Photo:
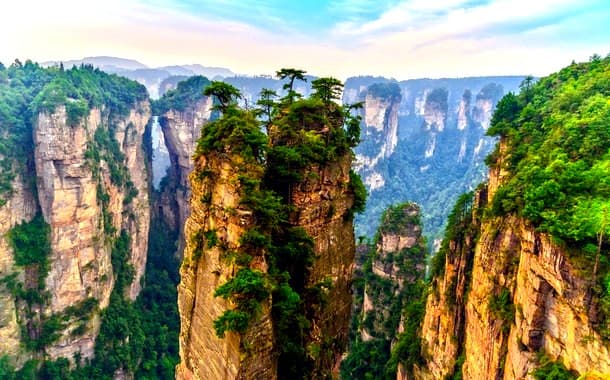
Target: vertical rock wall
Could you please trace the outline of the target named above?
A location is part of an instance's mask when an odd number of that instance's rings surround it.
[[[306,170],[305,180],[295,186],[291,199],[296,211],[290,215],[290,224],[301,227],[313,238],[314,243],[315,259],[306,282],[309,287],[326,282],[323,295],[325,302],[319,305],[312,305],[312,317],[306,346],[320,352],[319,357],[314,357],[315,367],[312,378],[326,378],[332,372],[336,372],[347,343],[349,320],[352,302],[351,281],[354,262],[355,244],[352,219],[345,217],[353,204],[353,194],[348,185],[350,180],[351,155],[347,154],[334,162],[323,165],[314,165]]]
[[[94,109],[81,121],[73,125],[68,125],[65,107],[61,106],[53,113],[41,113],[38,117],[34,134],[37,181],[39,203],[45,220],[51,226],[51,247],[50,268],[46,281],[46,289],[51,296],[46,314],[56,314],[91,297],[97,299],[101,309],[107,307],[114,284],[110,253],[113,236],[104,229],[103,213],[110,215],[112,227],[118,231],[125,229],[131,238],[130,261],[135,271],[134,280],[126,295],[133,300],[140,291],[140,280],[144,273],[147,249],[150,218],[148,178],[142,140],[144,130],[150,116],[150,105],[145,101],[135,105],[126,118],[110,119],[101,109]],[[112,182],[108,161],[94,162],[86,155],[93,143],[95,132],[98,128],[112,130],[124,159],[119,165],[123,164],[137,194],[129,203],[124,202],[130,189]],[[85,357],[91,357],[100,320],[95,315],[89,322],[83,334],[70,334],[75,326],[69,326],[55,344],[46,349],[51,358],[70,357],[78,351]],[[107,206],[102,205],[102,195],[101,191],[108,195]]]
[[[179,232],[179,242],[176,254],[181,257],[185,245],[184,238],[184,225],[187,218],[190,214],[191,184],[188,178],[193,168],[193,162],[192,157],[203,126],[210,118],[212,110],[212,97],[202,97],[193,104],[189,104],[183,112],[171,109],[159,117],[159,121],[170,157],[171,164],[168,175],[168,184],[161,195],[160,204],[160,210],[164,218],[170,226]]]
[[[569,369],[582,374],[596,372],[610,374],[610,345],[593,329],[598,317],[592,291],[592,283],[570,261],[566,248],[553,242],[549,236],[539,232],[527,222],[519,218],[510,216],[497,218],[485,218],[470,234],[451,242],[451,251],[446,257],[444,275],[434,279],[432,292],[428,299],[426,314],[422,330],[424,364],[414,371],[415,378],[434,379],[461,371],[464,379],[532,379],[532,373],[539,365],[538,352],[544,352],[553,360],[561,362]],[[492,197],[502,181],[504,174],[499,168],[490,172],[489,188],[480,191],[475,199],[475,213]],[[509,297],[501,307],[493,306],[493,299],[499,300],[503,292]],[[505,146],[501,142],[499,151],[501,161]]]
[[[263,302],[260,313],[245,334],[241,335],[234,332],[226,332],[224,338],[218,337],[214,328],[214,321],[233,306],[230,302],[214,295],[216,289],[236,274],[236,267],[227,257],[227,251],[238,251],[241,245],[240,238],[247,229],[255,225],[255,220],[250,210],[242,204],[243,190],[239,184],[239,167],[244,163],[236,153],[228,157],[221,154],[199,159],[191,176],[192,193],[191,214],[186,221],[185,230],[186,245],[181,271],[181,280],[178,290],[178,303],[181,324],[180,341],[180,353],[181,361],[176,370],[176,379],[274,379],[277,371],[273,332],[269,302]],[[264,256],[256,256],[249,266],[264,273],[268,270]],[[218,245],[210,246],[203,236],[213,230],[218,239]],[[197,175],[206,171],[205,179]]]

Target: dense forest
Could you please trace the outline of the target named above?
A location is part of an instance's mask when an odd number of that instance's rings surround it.
[[[539,231],[548,232],[558,241],[566,245],[573,261],[586,274],[597,281],[596,293],[601,297],[600,305],[605,319],[599,326],[602,335],[610,339],[610,258],[607,254],[610,242],[610,221],[608,217],[610,190],[610,102],[610,57],[593,56],[588,63],[571,65],[534,83],[530,77],[524,81],[518,95],[509,94],[501,100],[494,115],[488,134],[500,136],[502,142],[488,158],[487,163],[492,168],[499,166],[505,173],[505,182],[498,190],[489,211],[491,215],[496,216],[512,213],[522,216],[534,224]],[[506,151],[506,160],[499,163],[500,148]]]

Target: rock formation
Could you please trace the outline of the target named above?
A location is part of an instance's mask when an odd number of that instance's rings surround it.
[[[49,307],[51,313],[60,313],[69,306],[77,304],[91,297],[99,301],[99,308],[107,307],[113,287],[113,271],[110,252],[113,232],[106,230],[109,226],[116,231],[125,230],[131,238],[130,263],[135,270],[134,279],[127,291],[127,296],[133,301],[140,290],[140,278],[144,275],[150,218],[148,181],[142,137],[150,115],[150,107],[147,101],[135,105],[127,117],[117,120],[104,118],[100,109],[93,109],[83,121],[75,125],[68,124],[64,106],[51,113],[40,113],[34,133],[35,155],[39,201],[45,221],[51,226],[51,247],[50,268],[45,287],[51,295]],[[98,327],[94,321],[89,332],[74,339],[68,333],[53,347],[46,349],[51,358],[70,357],[77,351],[85,357],[91,357]],[[123,162],[109,163],[107,157],[96,163],[86,153],[95,143],[95,133],[113,133],[123,157]],[[130,186],[113,182],[112,173],[113,165],[124,166]],[[105,226],[104,215],[110,217],[109,224]],[[128,203],[129,192],[133,192],[132,198]],[[94,149],[104,150],[108,148],[98,146]],[[107,195],[107,202],[101,201]]]
[[[162,114],[158,117],[161,126],[165,143],[170,157],[170,164],[165,188],[161,189],[162,193],[159,202],[159,210],[167,224],[178,232],[179,240],[176,255],[181,258],[185,245],[184,238],[184,226],[186,219],[190,214],[191,184],[188,178],[193,168],[193,161],[192,157],[203,126],[210,120],[212,109],[212,98],[203,96],[202,90],[208,82],[204,80],[198,80],[199,77],[193,77],[183,85],[168,93],[160,101],[177,96],[186,96],[193,86],[197,85],[197,92],[190,98],[182,103],[168,101],[166,106],[161,109]],[[192,82],[196,82],[189,86]]]
[[[347,356],[342,363],[342,378],[375,378],[386,377],[400,369],[400,363],[393,358],[392,349],[399,344],[405,345],[401,340],[410,339],[404,336],[405,328],[404,318],[409,316],[405,311],[409,306],[418,302],[423,294],[426,250],[421,226],[419,206],[411,202],[389,207],[384,213],[374,245],[370,247],[370,252],[361,274],[363,285],[356,285],[356,294],[352,327],[352,338]]]
[[[610,376],[609,309],[608,267],[600,257],[608,250],[605,235],[606,207],[595,207],[608,199],[604,184],[607,173],[596,171],[598,167],[607,167],[607,139],[597,140],[598,130],[589,126],[607,124],[607,113],[589,113],[591,103],[608,101],[600,98],[600,92],[608,93],[607,71],[610,60],[606,59],[573,65],[534,84],[526,81],[519,96],[510,94],[501,100],[491,122],[489,131],[501,137],[498,146],[489,158],[490,168],[489,181],[472,194],[461,197],[449,219],[444,242],[432,267],[433,279],[421,332],[423,361],[404,373],[404,378],[435,379],[449,377],[471,379],[523,379],[544,378],[552,373],[563,378],[606,378]],[[478,99],[477,118],[488,121],[487,104]],[[569,107],[565,106],[566,93],[570,93]],[[576,148],[573,141],[582,141]],[[574,172],[564,169],[578,167]],[[543,171],[547,176],[540,180]]]
[[[344,115],[338,106],[307,98],[282,111],[269,130],[269,138],[262,133],[251,112],[239,109],[236,104],[224,105],[224,117],[205,125],[195,154],[196,166],[190,177],[192,189],[191,215],[187,220],[185,229],[186,245],[179,289],[179,308],[181,319],[179,379],[257,379],[293,378],[324,379],[335,373],[347,340],[351,300],[350,289],[355,247],[352,220],[357,176],[350,172],[352,154],[344,127]],[[309,121],[295,124],[299,118]]]
[[[517,90],[521,77],[491,77],[452,79],[392,81],[384,78],[356,77],[347,80],[343,100],[348,103],[363,101],[362,118],[362,142],[355,150],[357,159],[356,168],[370,192],[367,210],[355,220],[357,236],[364,235],[373,237],[382,211],[390,205],[410,200],[422,205],[424,230],[428,238],[438,239],[442,234],[442,228],[453,203],[462,192],[470,191],[486,177],[486,170],[482,162],[495,144],[495,140],[485,134],[490,122],[495,105],[504,93]]]
[[[124,298],[135,300],[140,291],[146,263],[150,218],[149,183],[143,137],[150,115],[150,105],[144,88],[125,79],[111,77],[87,67],[72,70],[67,74],[57,70],[45,70],[30,62],[23,66],[10,67],[14,71],[23,71],[21,78],[37,77],[39,81],[30,87],[15,87],[23,93],[15,99],[28,101],[28,113],[21,108],[8,109],[12,114],[7,124],[15,123],[21,127],[12,131],[24,146],[13,146],[4,159],[12,160],[11,165],[3,167],[3,179],[15,173],[10,191],[0,206],[1,223],[0,252],[0,287],[1,301],[0,334],[3,338],[0,356],[7,355],[11,363],[20,366],[29,358],[43,356],[50,360],[65,358],[73,362],[75,357],[88,360],[94,356],[94,345],[100,326],[100,312],[107,308],[115,285],[116,270],[114,266],[113,247],[120,232],[129,237],[124,266],[129,267],[132,280],[124,289]],[[67,94],[73,85],[72,80],[88,80],[91,86]],[[101,90],[103,81],[111,90]],[[121,91],[121,100],[111,91]]]

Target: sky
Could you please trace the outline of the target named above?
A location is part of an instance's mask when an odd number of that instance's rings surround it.
[[[296,67],[318,76],[332,76],[342,79],[356,75],[377,75],[399,79],[479,76],[484,75],[547,75],[575,61],[586,61],[594,53],[604,56],[610,53],[610,0],[337,0],[333,1],[311,0],[242,0],[108,0],[100,1],[78,0],[9,0],[2,5],[3,11],[0,17],[0,62],[10,63],[16,58],[38,61],[79,59],[83,57],[103,55],[135,59],[151,67],[197,63],[207,66],[225,67],[242,74],[270,74],[281,67]]]

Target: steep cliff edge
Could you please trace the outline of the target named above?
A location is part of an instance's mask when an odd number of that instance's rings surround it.
[[[205,125],[196,150],[196,166],[190,178],[193,191],[192,212],[185,225],[186,245],[179,289],[179,307],[181,319],[180,350],[181,362],[177,368],[177,379],[225,378],[230,379],[306,379],[323,379],[335,372],[346,342],[351,296],[350,292],[352,265],[354,255],[353,212],[363,208],[364,187],[350,168],[352,157],[351,149],[357,140],[359,120],[350,118],[345,108],[336,105],[323,89],[336,89],[340,84],[323,79],[324,88],[308,99],[294,100],[293,92],[273,105],[278,111],[269,126],[269,138],[260,131],[260,124],[252,112],[239,109],[233,97],[239,92],[229,85],[213,82],[207,92],[217,97],[221,118]],[[344,123],[352,126],[346,131]]]
[[[589,63],[572,65],[536,83],[526,79],[518,96],[510,94],[501,100],[491,122],[490,133],[501,136],[500,144],[488,159],[491,167],[489,185],[477,191],[472,201],[464,197],[454,211],[457,221],[449,222],[444,249],[433,266],[435,275],[422,328],[424,361],[411,372],[415,378],[440,378],[497,379],[546,378],[551,372],[571,379],[584,374],[610,376],[610,298],[607,213],[608,140],[610,59],[593,58]]]
[[[150,115],[150,105],[145,101],[134,105],[128,116],[121,118],[103,117],[101,109],[92,109],[82,122],[69,124],[65,107],[59,107],[52,113],[43,112],[38,117],[34,132],[35,156],[39,201],[43,216],[50,227],[51,256],[46,288],[51,296],[48,305],[51,313],[59,313],[90,298],[97,300],[101,309],[107,308],[114,285],[113,267],[111,261],[112,240],[116,231],[123,231],[130,236],[128,261],[134,271],[131,283],[125,291],[127,297],[134,301],[140,290],[140,281],[145,268],[150,216],[148,183],[142,137]],[[93,348],[100,321],[92,323],[90,331],[74,340],[74,334],[67,334],[53,347],[49,347],[45,350],[51,358],[70,357],[77,351],[85,358],[93,356]]]
[[[419,206],[411,202],[389,207],[384,213],[375,242],[369,248],[369,255],[362,269],[362,278],[355,281],[355,301],[350,344],[348,354],[341,364],[341,374],[343,379],[387,378],[395,377],[405,353],[397,352],[404,349],[405,341],[413,338],[414,330],[405,334],[405,318],[413,318],[413,305],[418,304],[424,290],[425,262],[426,250],[421,226]]]
[[[248,160],[239,154],[243,144],[227,139],[217,142],[226,146],[213,151],[209,150],[206,155],[198,154],[195,169],[190,177],[193,194],[191,203],[192,211],[185,225],[186,246],[181,271],[178,302],[181,322],[180,347],[181,362],[177,368],[176,375],[178,379],[234,379],[275,378],[277,370],[276,358],[273,354],[274,340],[271,322],[269,294],[261,279],[268,271],[264,249],[252,246],[244,236],[256,226],[256,218],[251,208],[243,202],[248,192],[259,190],[249,187],[239,179],[245,177],[254,182],[260,182],[263,172],[262,165],[253,159]],[[259,292],[267,294],[259,299],[256,316],[238,331],[227,331],[217,335],[215,331],[216,322],[227,310],[239,305],[239,298],[234,303],[229,300],[216,298],[216,289],[222,284],[248,274],[251,281],[261,280]],[[250,133],[264,140],[263,135],[250,115]],[[234,324],[240,323],[240,319],[235,319]]]
[[[109,306],[111,294],[120,281],[123,285],[120,296],[134,301],[138,295],[146,261],[150,215],[147,168],[142,136],[151,114],[145,88],[120,77],[106,75],[88,66],[65,71],[61,68],[43,69],[29,61],[24,65],[16,63],[6,70],[10,89],[0,88],[2,96],[10,96],[9,107],[3,109],[1,121],[13,129],[10,141],[3,141],[3,146],[12,145],[12,155],[4,154],[12,163],[3,167],[3,178],[13,178],[12,185],[3,201],[2,211],[4,215],[2,248],[3,266],[1,282],[11,295],[1,307],[11,315],[9,324],[1,329],[3,333],[19,325],[18,334],[14,330],[9,336],[21,344],[1,349],[0,354],[15,358],[15,348],[20,347],[30,352],[12,361],[19,366],[26,357],[43,357],[47,360],[63,358],[75,361],[93,358],[96,337],[100,328],[102,311]],[[124,256],[115,256],[119,242]],[[21,87],[21,80],[33,85]],[[16,99],[25,103],[13,107]]]
[[[191,184],[188,178],[193,168],[193,156],[203,125],[210,120],[212,112],[212,98],[203,95],[203,89],[210,83],[205,77],[195,76],[179,83],[176,89],[169,91],[160,99],[154,103],[153,111],[159,115],[159,121],[170,159],[170,166],[157,204],[157,208],[169,226],[178,232],[179,239],[176,255],[181,258],[185,245],[184,238],[184,226],[186,219],[190,214]]]

